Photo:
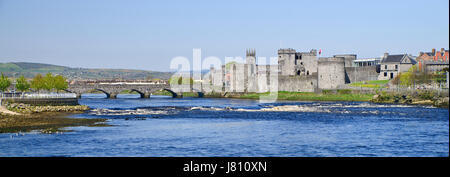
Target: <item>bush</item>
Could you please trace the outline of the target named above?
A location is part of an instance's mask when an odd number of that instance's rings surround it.
[[[434,92],[430,91],[421,91],[418,93],[418,97],[425,100],[432,100],[434,97]]]
[[[327,94],[325,95],[329,94],[332,94],[332,90],[322,90],[322,94]]]

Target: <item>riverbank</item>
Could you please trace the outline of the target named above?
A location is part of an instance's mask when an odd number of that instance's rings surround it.
[[[444,108],[449,108],[449,97],[447,96],[442,96],[438,93],[433,91],[418,91],[414,92],[400,92],[392,93],[382,92],[375,94],[371,100],[371,101],[375,103],[398,104],[423,105],[431,105],[435,107]]]
[[[68,118],[69,114],[82,113],[90,109],[89,107],[84,105],[68,106],[33,106],[21,103],[8,103],[4,106],[0,106],[0,133],[6,133],[29,132],[35,130],[41,131],[43,133],[54,133],[66,131],[66,130],[61,129],[65,127],[82,126],[108,126],[105,119],[92,119],[72,118]]]
[[[355,94],[347,92],[339,92],[335,94],[331,93],[325,93],[319,94],[312,92],[293,92],[279,91],[277,94],[277,100],[284,100],[307,101],[370,101],[374,94]],[[233,94],[223,95],[216,93],[210,94],[205,94],[205,97],[214,98],[227,98],[250,99],[258,99],[262,96],[270,96],[270,93],[253,93],[237,94]]]
[[[94,119],[72,118],[68,118],[69,113],[46,112],[48,113],[27,114],[17,115],[10,115],[2,114],[0,120],[0,133],[8,133],[29,132],[35,130],[39,131],[42,133],[52,133],[65,132],[68,130],[61,129],[66,127],[85,126],[109,126],[106,123],[105,125],[106,119]]]

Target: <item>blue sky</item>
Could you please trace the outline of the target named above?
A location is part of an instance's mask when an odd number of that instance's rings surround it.
[[[281,1],[237,1],[232,0],[224,1],[149,1],[75,0],[71,1],[51,0],[0,0],[0,62],[13,62],[22,61],[48,63],[76,67],[99,68],[120,68],[168,71],[171,58],[178,56],[192,57],[192,48],[202,48],[202,58],[209,56],[216,56],[221,58],[239,56],[244,57],[246,48],[255,48],[258,56],[270,57],[275,56],[278,48],[294,48],[300,51],[308,51],[314,48],[323,50],[323,56],[354,53],[360,58],[381,56],[384,52],[397,53],[409,53],[416,55],[421,51],[428,51],[432,48],[449,48],[449,0],[443,0],[399,0],[355,1],[351,0],[333,1]]]

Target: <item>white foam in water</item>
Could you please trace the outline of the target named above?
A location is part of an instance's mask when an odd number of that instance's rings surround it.
[[[119,110],[101,109],[94,109],[88,114],[101,115],[143,115],[162,114],[166,114],[168,113],[167,111],[155,110],[157,111],[146,109],[126,110]]]
[[[203,111],[226,111],[249,112],[314,112],[337,113],[346,114],[355,113],[355,111],[349,110],[344,109],[347,108],[376,108],[417,107],[417,105],[408,105],[386,104],[373,104],[364,102],[357,104],[347,105],[340,103],[334,103],[328,104],[319,103],[296,105],[282,105],[278,106],[270,105],[257,109],[235,108],[227,107],[223,108],[219,107],[207,107],[197,106],[188,108],[187,110],[192,111],[198,110]],[[101,115],[145,115],[164,114],[168,114],[169,110],[173,110],[175,108],[166,108],[166,110],[139,109],[134,110],[130,109],[126,110],[96,109],[94,109],[88,114]],[[357,111],[357,113],[370,114],[388,114],[392,112],[388,112],[377,110],[369,111],[371,110],[365,110],[363,111]],[[331,108],[339,108],[337,109],[329,109]]]

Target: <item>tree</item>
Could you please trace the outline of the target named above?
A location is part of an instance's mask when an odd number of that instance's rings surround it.
[[[44,89],[44,79],[42,75],[40,74],[38,74],[32,79],[31,84],[31,88],[35,89],[33,90],[39,91],[43,89]]]
[[[64,77],[60,75],[59,75],[55,77],[54,78],[54,84],[55,88],[57,91],[57,92],[62,90],[66,90],[68,87],[68,83]]]
[[[401,74],[399,79],[400,81],[400,85],[407,86],[411,86],[413,82],[412,83],[413,79],[412,74],[411,72],[406,72],[402,74]]]
[[[30,83],[26,80],[24,76],[23,75],[21,76],[17,79],[16,80],[16,86],[15,84],[16,89],[22,92],[24,92],[28,90],[29,88],[30,90]]]
[[[183,82],[182,83],[183,79],[182,77],[179,77],[178,81],[178,85],[181,85]]]
[[[43,88],[48,91],[50,91],[55,88],[55,77],[51,74],[53,73],[48,72],[50,73],[47,73],[45,77],[43,77]]]
[[[7,88],[11,85],[11,82],[8,77],[3,74],[3,72],[1,73],[0,82],[0,91],[5,92]]]

